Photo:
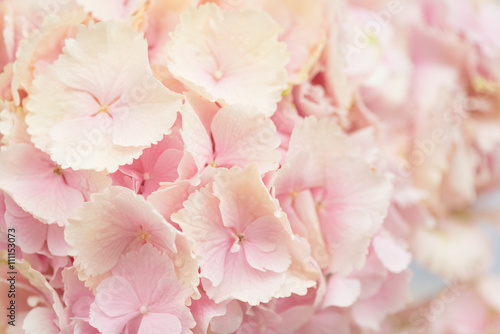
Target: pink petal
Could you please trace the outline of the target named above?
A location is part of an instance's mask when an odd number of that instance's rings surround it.
[[[387,269],[388,268],[392,273],[397,273],[401,272],[407,268],[411,261],[411,254],[390,235],[379,234],[374,237],[373,242],[373,247],[377,255]]]
[[[201,276],[207,278],[216,286],[222,282],[223,278],[223,272],[225,257],[232,243],[231,237],[222,224],[222,220],[219,209],[219,201],[211,192],[211,186],[201,189],[192,194],[184,205],[185,208],[178,213],[171,216],[173,221],[178,223],[184,233],[191,239],[195,241],[193,248],[195,253],[200,257]]]
[[[225,11],[213,4],[205,4],[196,8],[190,8],[181,15],[181,21],[174,31],[168,50],[168,68],[173,75],[193,90],[210,100],[230,104],[240,103],[254,105],[264,114],[270,116],[276,110],[276,104],[281,98],[281,93],[287,88],[285,66],[288,60],[284,44],[278,43],[277,39],[280,28],[266,13],[254,10],[245,10]]]
[[[45,243],[49,226],[41,222],[28,213],[21,209],[9,196],[5,196],[5,207],[6,205],[5,220],[8,228],[14,228],[16,231],[16,242],[23,252],[30,253],[35,253],[41,250],[42,247]]]
[[[191,154],[198,169],[200,172],[204,168],[207,163],[211,162],[213,154],[213,150],[212,141],[210,135],[210,129],[205,127],[202,121],[202,112],[206,109],[194,109],[198,106],[196,104],[197,98],[194,93],[185,93],[186,103],[181,107],[182,123],[182,130],[180,131],[187,151]]]
[[[262,181],[256,164],[252,164],[243,169],[233,168],[229,171],[222,171],[215,176],[214,189],[214,193],[220,200],[220,210],[224,226],[229,227],[233,227],[237,232],[241,232],[252,222],[261,216],[272,215],[279,211],[277,203],[273,200]]]
[[[60,226],[53,225],[48,226],[47,239],[47,245],[49,250],[53,255],[60,256],[67,256],[68,250],[69,250],[69,246],[66,242],[64,238],[64,232],[65,228]]]
[[[158,333],[163,332],[175,334],[182,334],[182,326],[179,320],[175,315],[168,314],[149,313],[143,316],[139,329],[137,333],[139,334],[143,334]]]
[[[118,187],[109,187],[102,193],[93,195],[90,202],[85,203],[83,207],[77,210],[65,232],[66,240],[71,247],[68,253],[75,256],[75,265],[81,266],[88,275],[99,275],[112,269],[117,262],[119,257],[127,252],[137,250],[147,242],[162,250],[171,254],[176,252],[175,242],[176,234],[175,229],[165,221],[143,197],[134,193],[129,189]]]
[[[389,314],[395,313],[403,308],[409,301],[408,287],[411,275],[409,271],[406,271],[398,274],[389,274],[388,278],[376,295],[366,300],[360,301],[355,305],[353,307],[352,314],[355,321],[359,325],[376,331],[379,330],[380,322]]]
[[[276,272],[283,272],[287,270],[291,262],[290,254],[288,253],[287,246],[289,238],[282,225],[280,220],[272,216],[263,216],[258,219],[248,226],[244,233],[245,240],[242,243],[246,259],[253,268],[264,271],[269,270]]]
[[[275,127],[272,121],[260,115],[254,108],[243,105],[232,105],[224,107],[217,112],[213,119],[211,127],[213,137],[215,145],[215,163],[220,166],[229,167],[237,166],[244,167],[252,163],[257,163],[260,173],[263,174],[268,171],[277,169],[282,155],[276,150],[280,144]]]
[[[333,275],[328,282],[328,286],[323,305],[325,307],[333,306],[340,307],[348,307],[352,305],[358,298],[360,294],[361,290],[361,286],[360,282],[356,279],[345,277],[338,275]]]

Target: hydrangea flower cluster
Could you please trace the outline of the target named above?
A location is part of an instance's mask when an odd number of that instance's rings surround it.
[[[500,205],[478,205],[480,197],[500,187],[500,3],[494,0],[127,0],[3,0],[0,4],[0,222],[1,308],[0,331],[7,333],[48,334],[156,334],[304,334],[317,333],[356,334],[429,334],[500,333],[500,276],[492,275],[493,244],[481,226],[485,218],[500,225]],[[448,281],[448,288],[429,299],[411,301],[411,261]]]

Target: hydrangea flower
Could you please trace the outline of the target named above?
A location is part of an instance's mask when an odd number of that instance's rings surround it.
[[[191,333],[190,328],[194,327],[195,322],[188,308],[185,304],[192,292],[190,287],[179,282],[171,259],[167,256],[163,255],[150,244],[146,244],[137,252],[129,253],[121,257],[112,271],[112,276],[104,280],[97,289],[95,302],[91,305],[90,314],[90,323],[104,333],[136,333],[140,334],[155,333],[163,331],[174,334],[184,334]]]
[[[29,112],[26,118],[29,132],[35,145],[42,150],[50,154],[51,158],[65,168],[116,171],[120,165],[132,162],[133,158],[138,158],[145,148],[161,140],[175,122],[181,103],[181,96],[170,91],[154,78],[148,62],[147,43],[139,33],[124,24],[112,21],[91,24],[87,27],[80,26],[80,30],[75,39],[66,40],[62,56],[33,80],[33,92],[27,105]]]
[[[173,75],[189,87],[209,100],[223,105],[239,103],[252,105],[268,116],[273,114],[282,93],[287,87],[287,83],[285,66],[290,59],[286,49],[286,44],[278,42],[278,35],[281,30],[280,26],[266,13],[250,9],[224,11],[215,4],[203,4],[196,9],[190,8],[181,14],[181,21],[172,34],[172,40],[168,46],[168,68]]]
[[[280,295],[282,289],[292,289],[288,292],[304,293],[303,288],[315,285],[310,279],[316,273],[311,264],[309,274],[305,269],[307,265],[300,263],[307,261],[307,248],[300,247],[300,241],[292,233],[286,217],[281,211],[275,199],[271,197],[259,176],[256,164],[241,168],[235,167],[228,171],[222,171],[216,175],[214,182],[192,194],[180,212],[171,216],[173,221],[178,223],[184,233],[194,241],[193,251],[199,258],[203,286],[208,296],[218,302],[230,299],[237,299],[253,305],[269,301],[272,297]],[[293,287],[286,287],[288,275],[293,276],[295,283]]]

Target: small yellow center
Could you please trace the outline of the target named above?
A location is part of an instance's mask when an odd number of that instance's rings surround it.
[[[294,189],[290,192],[290,196],[293,198],[296,198],[298,195],[298,191],[295,189]]]
[[[109,113],[108,106],[106,105],[101,105],[98,111],[91,116],[95,116],[101,113],[104,113],[111,117],[113,116]]]
[[[219,80],[222,78],[223,74],[223,72],[222,71],[218,69],[219,70],[214,71],[213,74],[213,78],[218,81]]]
[[[62,173],[62,169],[58,164],[54,169],[54,171],[53,169],[54,174],[61,175]]]
[[[146,232],[141,230],[140,234],[139,235],[139,239],[143,240],[145,241],[148,237],[150,235]]]

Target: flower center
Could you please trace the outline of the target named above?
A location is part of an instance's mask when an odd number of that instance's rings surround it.
[[[146,172],[146,173],[143,174],[143,180],[147,181],[151,179],[151,175],[150,174]]]
[[[230,250],[231,253],[236,253],[240,251],[242,246],[243,241],[245,241],[245,238],[243,234],[237,234],[235,233],[237,240],[235,240]]]
[[[143,305],[142,305],[139,310],[141,314],[144,314],[148,312],[148,310],[147,306]]]
[[[119,100],[119,97],[115,98],[111,103],[102,103],[98,98],[93,95],[91,95],[94,100],[98,105],[99,106],[99,110],[90,116],[92,116],[93,117],[101,113],[105,113],[106,114],[110,117],[113,118],[108,109],[108,108]]]
[[[101,113],[104,113],[111,117],[113,116],[109,113],[108,106],[106,105],[101,105],[98,111],[91,116],[93,117]]]
[[[139,239],[146,241],[147,237],[148,239],[149,234],[146,232],[142,230],[141,231],[139,235]]]
[[[57,175],[61,175],[62,174],[62,170],[61,166],[57,165],[56,166],[53,171],[53,173]]]
[[[212,74],[214,79],[218,81],[219,80],[223,77],[223,72],[221,70],[217,69],[217,70],[212,73],[214,74]]]

